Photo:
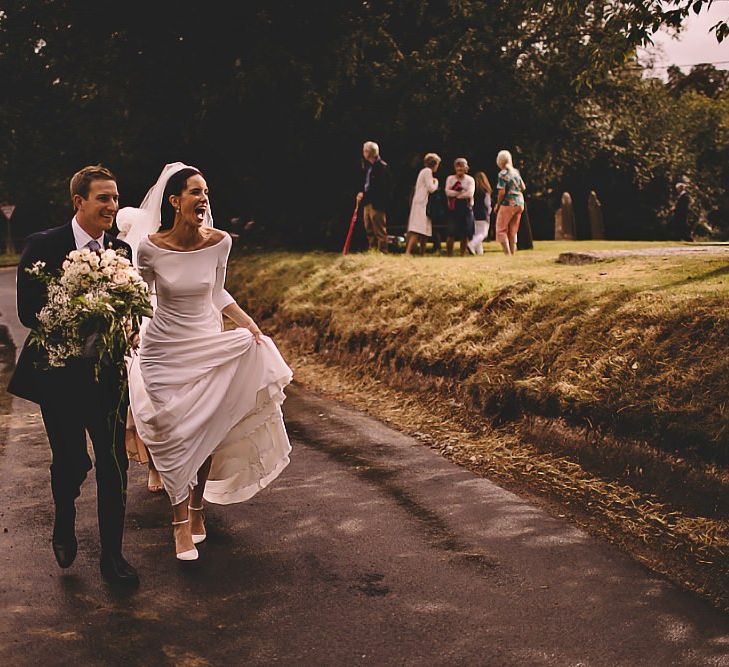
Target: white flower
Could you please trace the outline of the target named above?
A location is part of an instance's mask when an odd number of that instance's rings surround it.
[[[148,287],[126,257],[121,256],[110,248],[99,254],[85,249],[72,251],[62,265],[60,277],[44,276],[41,264],[33,268],[48,283],[47,302],[38,315],[39,328],[33,334],[47,351],[50,366],[62,366],[71,358],[81,356],[84,352],[86,335],[91,327],[109,349],[123,353],[129,349],[129,342],[123,332],[123,327],[113,326],[115,322],[122,320],[131,322],[138,327],[143,316],[149,316],[151,309],[148,293]]]

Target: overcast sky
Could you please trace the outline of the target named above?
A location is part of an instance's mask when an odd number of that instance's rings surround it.
[[[715,64],[718,68],[729,69],[729,37],[719,44],[710,28],[720,20],[727,20],[729,16],[729,0],[715,0],[710,9],[702,11],[698,16],[691,12],[678,39],[674,39],[665,31],[661,31],[652,37],[657,48],[648,50],[656,56],[656,66],[680,65],[691,65],[696,63],[726,61],[721,64]],[[666,69],[656,70],[656,75],[663,76]],[[683,67],[683,72],[688,72],[691,67]]]

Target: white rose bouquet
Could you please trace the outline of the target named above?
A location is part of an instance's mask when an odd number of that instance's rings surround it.
[[[148,287],[122,250],[116,251],[110,248],[97,252],[84,248],[69,253],[58,276],[50,275],[44,271],[45,263],[37,261],[28,271],[47,285],[48,302],[38,314],[39,327],[33,332],[33,339],[46,350],[50,367],[62,367],[75,358],[95,358],[97,374],[103,357],[121,369],[124,364],[124,357],[131,351],[134,332],[138,331],[142,317],[152,317],[152,309]]]

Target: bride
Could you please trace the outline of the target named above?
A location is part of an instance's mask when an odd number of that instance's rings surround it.
[[[118,225],[132,249],[137,266],[157,300],[154,315],[143,330],[139,352],[132,361],[129,374],[131,408],[137,431],[149,450],[172,503],[175,550],[179,560],[196,560],[199,554],[195,545],[206,539],[202,500],[225,505],[245,501],[274,480],[289,462],[290,447],[280,406],[284,399],[283,389],[293,376],[274,344],[224,289],[226,265],[232,242],[230,235],[213,227],[207,183],[199,170],[180,163],[166,164],[156,184],[150,189],[140,208],[119,210]],[[229,318],[239,328],[223,331],[221,314]],[[165,216],[171,217],[169,228],[158,231]]]

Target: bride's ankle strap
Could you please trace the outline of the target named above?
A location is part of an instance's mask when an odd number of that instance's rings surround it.
[[[188,505],[188,509],[190,510],[199,511],[203,511],[204,508],[202,506],[200,507],[193,507]]]
[[[189,523],[189,518],[184,520],[178,521],[173,521],[171,525],[175,526],[184,524]]]

